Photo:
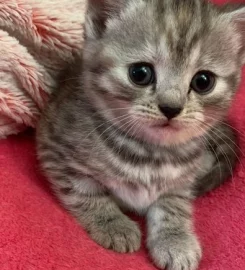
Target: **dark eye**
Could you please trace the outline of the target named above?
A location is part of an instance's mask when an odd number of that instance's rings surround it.
[[[214,74],[212,72],[208,71],[200,71],[194,76],[191,82],[191,88],[196,92],[199,94],[206,94],[212,90],[213,90],[215,83],[216,79]]]
[[[155,80],[155,74],[154,69],[152,65],[147,63],[135,63],[137,64],[132,64],[129,68],[129,77],[131,81],[135,84],[139,86],[147,86],[153,84]]]

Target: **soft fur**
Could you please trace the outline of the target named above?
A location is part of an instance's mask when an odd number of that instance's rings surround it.
[[[220,8],[199,0],[177,1],[147,0],[109,1],[101,2],[89,0],[86,28],[86,41],[82,58],[61,83],[41,121],[38,133],[38,154],[43,168],[59,198],[64,205],[81,223],[87,230],[95,241],[107,248],[111,248],[119,252],[132,252],[140,247],[140,231],[136,224],[123,214],[122,208],[130,209],[146,216],[148,231],[147,244],[151,257],[157,266],[171,270],[193,270],[197,268],[201,257],[201,248],[197,238],[193,231],[192,218],[192,202],[193,198],[218,186],[231,174],[238,154],[233,130],[225,121],[227,112],[240,79],[241,69],[244,63],[244,38],[245,10],[244,6],[228,6]],[[154,66],[157,79],[155,83],[147,87],[137,87],[128,79],[128,68],[131,63],[148,62]],[[216,76],[216,83],[212,92],[205,95],[196,94],[190,86],[191,78],[200,70],[211,70]],[[163,103],[175,107],[183,108],[180,114],[169,122],[160,111],[158,105]]]
[[[81,52],[83,41],[83,28],[86,6],[86,0],[1,0],[0,3],[0,139],[9,135],[17,133],[28,127],[35,127],[37,122],[50,94],[57,88],[57,76],[68,64],[72,64],[76,56]]]

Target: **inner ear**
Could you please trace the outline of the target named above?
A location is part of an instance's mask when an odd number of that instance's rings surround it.
[[[225,14],[225,16],[228,16],[232,24],[234,24],[235,28],[235,32],[236,30],[240,37],[240,47],[242,63],[244,66],[245,62],[245,4],[240,4],[242,5],[235,5],[233,9]]]
[[[106,28],[106,24],[108,19],[118,15],[122,9],[126,4],[129,0],[88,0],[87,5],[87,12],[85,26],[85,38],[88,39],[100,39],[103,34]]]
[[[245,64],[245,4],[244,7],[239,10],[233,15],[234,17],[234,21],[241,36],[241,48],[242,62],[244,66]]]

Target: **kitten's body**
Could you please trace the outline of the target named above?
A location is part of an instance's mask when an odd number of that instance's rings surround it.
[[[42,119],[38,133],[38,152],[42,167],[50,180],[59,198],[68,210],[72,212],[91,235],[93,239],[103,246],[121,252],[138,250],[140,243],[140,232],[136,224],[126,217],[119,209],[119,205],[147,216],[148,236],[147,242],[152,258],[159,267],[167,267],[172,270],[192,270],[197,267],[201,254],[200,246],[192,231],[191,212],[191,200],[196,196],[217,187],[230,175],[237,157],[233,130],[223,121],[240,78],[242,59],[244,53],[240,35],[236,31],[232,40],[229,35],[234,26],[226,19],[222,22],[220,10],[196,0],[180,1],[143,0],[137,1],[130,0],[106,3],[110,7],[104,15],[97,15],[96,3],[90,2],[93,8],[89,12],[87,26],[87,37],[82,61],[61,84],[59,91],[53,97]],[[158,79],[153,88],[133,89],[124,73],[126,65],[140,61],[153,63]],[[189,92],[189,82],[198,65],[210,69],[220,76],[215,89],[216,93],[201,97]],[[173,104],[180,104],[185,107],[174,127],[165,127],[165,121],[154,104],[160,100]],[[227,41],[226,48],[217,49],[218,44],[215,38],[219,34],[222,42]],[[226,34],[220,34],[221,26],[227,26]],[[103,23],[111,12],[105,27]],[[183,128],[179,122],[187,123]],[[156,127],[147,125],[152,122]],[[244,18],[245,10],[240,16]]]

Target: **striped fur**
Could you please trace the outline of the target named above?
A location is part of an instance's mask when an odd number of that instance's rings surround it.
[[[96,242],[105,247],[120,252],[133,252],[140,248],[141,234],[137,225],[122,213],[122,209],[126,208],[146,216],[148,232],[147,245],[152,258],[156,265],[163,269],[174,270],[196,270],[201,257],[201,247],[193,231],[192,218],[192,199],[221,185],[231,174],[237,158],[236,136],[232,128],[226,122],[226,115],[235,92],[239,83],[244,51],[243,35],[245,10],[244,6],[228,7],[217,7],[200,0],[135,0],[101,1],[89,0],[83,58],[62,77],[59,90],[53,96],[41,120],[37,133],[37,149],[41,165],[60,201],[78,220]],[[128,78],[128,65],[137,62],[150,62],[154,67],[157,78],[155,85],[143,88],[134,86]],[[200,96],[190,89],[190,80],[199,69],[209,69],[217,75],[216,85],[212,93]],[[172,106],[184,106],[180,115],[170,122],[175,129],[169,130],[162,126],[167,122],[156,105],[163,101]]]

